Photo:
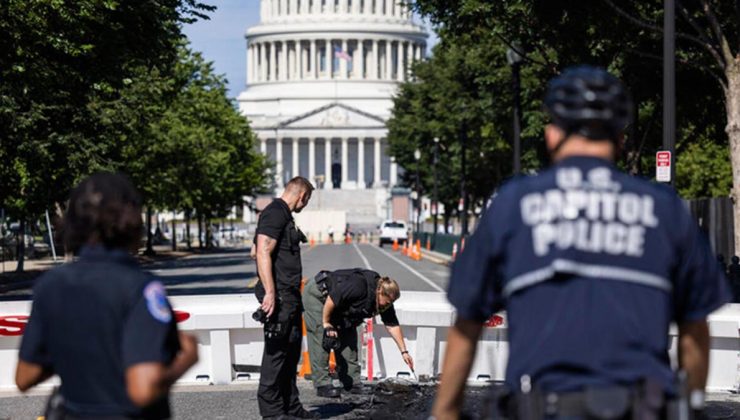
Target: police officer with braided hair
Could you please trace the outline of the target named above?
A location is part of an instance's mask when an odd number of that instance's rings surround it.
[[[678,412],[701,408],[708,369],[709,334],[706,316],[730,300],[728,285],[696,223],[673,190],[623,173],[614,165],[633,106],[623,83],[601,68],[582,66],[568,69],[549,83],[544,104],[552,120],[545,130],[545,140],[553,165],[535,176],[518,177],[500,188],[452,270],[448,298],[457,311],[457,319],[449,331],[441,381],[431,415],[438,419],[459,418],[464,385],[469,374],[484,321],[493,313],[506,308],[508,321],[509,357],[505,381],[509,392],[494,398],[488,417],[531,418],[677,418]],[[668,329],[671,322],[677,323],[680,375],[670,369]]]
[[[406,348],[402,331],[397,318],[393,304],[400,296],[400,290],[396,281],[387,277],[382,277],[375,271],[357,268],[332,271],[322,271],[305,285],[303,294],[304,316],[308,338],[309,359],[311,363],[312,379],[318,396],[333,398],[341,396],[341,390],[333,387],[328,373],[329,353],[334,349],[337,362],[338,374],[344,389],[353,394],[364,394],[370,391],[360,383],[360,369],[357,350],[358,341],[357,328],[363,323],[364,319],[371,318],[379,314],[387,330],[396,343],[404,362],[413,370],[413,360]]]

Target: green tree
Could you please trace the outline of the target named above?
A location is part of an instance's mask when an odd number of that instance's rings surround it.
[[[0,166],[0,205],[8,209],[10,216],[24,223],[64,200],[75,181],[97,168],[110,166],[110,160],[106,157],[108,146],[101,138],[100,124],[90,106],[97,98],[114,99],[140,68],[168,73],[176,61],[177,45],[182,37],[180,24],[204,17],[203,13],[213,9],[195,0],[167,0],[147,3],[91,0],[61,1],[31,0],[7,0],[0,4],[0,154],[4,164]],[[21,252],[18,269],[23,271],[23,256]]]
[[[509,90],[500,88],[501,78],[507,75],[506,64],[502,61],[503,51],[512,47],[523,55],[523,123],[526,150],[542,158],[542,149],[537,147],[546,118],[542,111],[540,102],[546,81],[568,66],[581,63],[601,65],[619,76],[630,86],[637,108],[635,123],[627,130],[624,167],[635,173],[648,173],[653,163],[654,153],[661,145],[662,115],[662,2],[616,1],[606,0],[585,3],[569,0],[536,1],[532,0],[512,0],[492,2],[483,0],[415,0],[414,8],[429,17],[438,29],[442,43],[463,45],[469,56],[482,63],[474,83],[464,88],[471,93],[487,89],[491,103],[485,115],[492,123],[491,128],[503,133],[503,116],[511,114]],[[701,1],[679,3],[677,70],[678,101],[677,108],[678,131],[677,136],[678,168],[689,154],[696,158],[694,143],[713,144],[720,148],[733,144],[732,136],[740,115],[740,101],[734,100],[738,75],[736,53],[727,40],[738,36],[737,5],[730,2]],[[727,184],[721,176],[698,181],[699,172],[679,169],[677,187],[684,196],[726,195]],[[504,167],[505,161],[497,165],[487,165],[480,173],[495,179],[494,168]],[[722,153],[703,153],[705,159],[723,159]],[[453,99],[460,94],[452,90],[449,95]],[[511,133],[504,133],[503,140],[509,141]],[[713,162],[713,167],[722,167],[721,162]]]

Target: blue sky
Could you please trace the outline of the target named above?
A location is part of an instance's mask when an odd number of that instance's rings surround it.
[[[259,0],[206,0],[206,3],[217,6],[217,10],[210,15],[210,20],[200,21],[184,27],[184,31],[191,43],[191,49],[202,52],[206,60],[214,62],[214,66],[217,73],[227,75],[230,98],[236,97],[246,87],[246,41],[244,37],[247,28],[259,24]],[[437,41],[433,34],[428,43],[430,47]]]

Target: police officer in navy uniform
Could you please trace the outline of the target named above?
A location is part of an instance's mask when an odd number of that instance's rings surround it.
[[[300,250],[300,244],[307,239],[297,228],[292,217],[293,212],[299,213],[309,202],[313,189],[311,183],[303,177],[295,177],[288,182],[281,197],[276,199],[263,210],[259,219],[257,230],[257,270],[260,281],[255,288],[255,293],[261,305],[256,317],[264,322],[265,344],[261,366],[258,399],[260,414],[265,418],[318,418],[319,414],[307,411],[301,404],[296,383],[296,371],[301,351],[302,329],[301,322],[301,292],[302,268]]]
[[[197,362],[197,343],[192,336],[178,333],[175,317],[162,284],[151,275],[141,269],[130,253],[138,249],[142,230],[141,199],[128,179],[120,175],[101,173],[87,178],[72,193],[65,217],[64,231],[67,248],[79,254],[79,260],[54,269],[41,276],[34,287],[32,311],[21,344],[15,382],[23,392],[57,373],[61,379],[60,392],[64,403],[56,409],[66,412],[63,418],[148,419],[170,419],[168,391],[175,381]]]
[[[554,165],[537,175],[517,178],[501,187],[452,270],[448,298],[457,311],[457,320],[449,331],[440,384],[431,416],[440,419],[459,418],[462,395],[485,319],[506,308],[508,321],[509,358],[505,381],[511,395],[492,406],[492,418],[499,409],[512,418],[636,418],[675,418],[678,402],[700,409],[708,370],[709,335],[706,317],[729,300],[728,285],[699,229],[674,190],[628,175],[613,164],[623,142],[623,131],[633,110],[629,95],[622,83],[603,69],[586,66],[568,69],[549,84],[544,104],[553,121],[545,129],[546,144]],[[679,366],[686,374],[690,398],[676,399],[682,393],[668,358],[670,322],[678,323]]]
[[[365,319],[372,318],[379,314],[384,325],[396,344],[405,363],[413,370],[413,360],[406,347],[402,331],[393,304],[400,296],[400,290],[396,281],[388,277],[381,277],[376,271],[356,268],[321,272],[307,283],[303,293],[304,317],[307,331],[309,358],[311,365],[312,379],[318,396],[333,398],[341,396],[341,390],[332,386],[328,370],[329,354],[333,349],[337,360],[337,373],[344,389],[355,395],[367,394],[371,391],[362,385],[360,378],[361,370],[358,359],[358,338],[357,329]]]

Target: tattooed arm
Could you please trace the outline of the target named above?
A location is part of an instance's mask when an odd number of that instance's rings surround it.
[[[276,246],[277,241],[267,235],[259,234],[257,238],[257,266],[260,280],[266,292],[261,307],[265,311],[268,316],[271,316],[275,308],[275,302],[276,292],[272,269],[272,253]]]

